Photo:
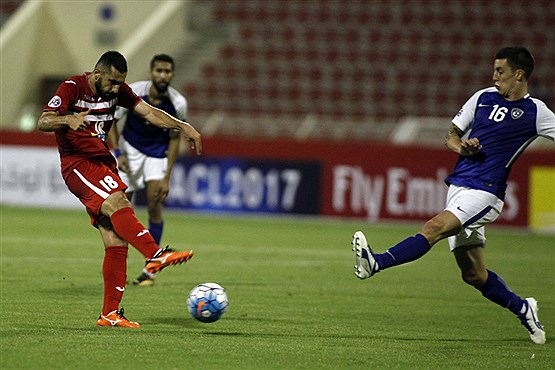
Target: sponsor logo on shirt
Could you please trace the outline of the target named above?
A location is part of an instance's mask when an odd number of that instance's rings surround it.
[[[60,106],[62,101],[60,97],[56,95],[57,96],[52,97],[52,98],[48,103],[47,105],[52,108],[56,108]]]

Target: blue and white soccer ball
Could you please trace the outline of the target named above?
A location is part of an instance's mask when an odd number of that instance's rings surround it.
[[[187,299],[187,305],[189,313],[196,319],[202,322],[208,323],[218,321],[228,308],[228,299],[223,287],[216,283],[201,283],[191,290]]]

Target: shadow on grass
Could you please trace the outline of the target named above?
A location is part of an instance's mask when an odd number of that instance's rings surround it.
[[[473,338],[445,338],[417,336],[407,336],[376,334],[369,333],[365,334],[343,334],[335,332],[327,332],[312,333],[304,332],[300,333],[280,332],[275,331],[273,328],[265,330],[265,328],[257,325],[257,331],[230,331],[222,327],[218,327],[218,322],[212,323],[201,323],[187,317],[182,318],[157,318],[143,322],[148,325],[157,324],[172,326],[179,329],[193,330],[199,335],[222,337],[269,338],[290,338],[305,339],[309,338],[322,339],[366,340],[410,342],[449,343],[487,343],[491,345],[495,343],[499,343],[504,346],[507,343],[520,344],[531,344],[529,340],[524,338],[506,338],[502,339],[488,338],[479,339]],[[270,322],[275,323],[280,322],[292,324],[290,320],[283,319],[243,318],[228,318],[223,320],[239,322]],[[213,330],[220,328],[222,330]]]
[[[288,338],[307,339],[311,338],[318,339],[325,339],[365,341],[380,341],[403,342],[442,343],[482,343],[490,345],[497,343],[501,346],[505,346],[510,343],[520,346],[528,344],[533,345],[530,341],[526,339],[504,338],[506,339],[486,339],[444,338],[408,337],[375,335],[365,334],[344,334],[330,333],[308,334],[301,334],[283,333],[269,332],[265,333],[261,332],[225,332],[207,331],[202,333],[203,335],[219,337],[230,337],[269,338]]]

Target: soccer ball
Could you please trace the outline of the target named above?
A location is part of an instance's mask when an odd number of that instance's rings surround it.
[[[223,287],[216,283],[204,283],[198,285],[191,290],[187,299],[187,305],[189,313],[196,319],[202,322],[208,323],[218,321],[226,311],[228,306],[228,299]]]

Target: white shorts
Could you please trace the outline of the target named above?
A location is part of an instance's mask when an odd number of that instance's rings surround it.
[[[119,143],[120,149],[126,156],[128,161],[129,167],[128,173],[124,173],[120,169],[119,173],[121,178],[128,186],[128,191],[131,192],[145,188],[146,182],[154,180],[162,180],[166,175],[168,162],[168,158],[163,158],[149,157],[124,140],[122,135]]]
[[[494,195],[488,192],[454,185],[450,185],[447,194],[447,205],[445,210],[449,211],[457,217],[463,226],[459,234],[449,237],[448,240],[451,252],[458,247],[462,246],[482,244],[485,246],[486,242],[484,226],[495,221],[499,216],[504,206],[504,202]]]

